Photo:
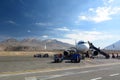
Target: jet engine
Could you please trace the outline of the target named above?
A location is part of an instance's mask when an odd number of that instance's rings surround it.
[[[93,54],[91,55],[96,56],[98,55],[98,51],[93,51]]]

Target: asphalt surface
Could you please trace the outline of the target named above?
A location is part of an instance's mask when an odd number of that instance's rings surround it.
[[[40,69],[38,70],[53,69],[60,68],[69,67],[84,66],[90,65],[103,64],[110,63],[119,62],[120,60],[116,59],[107,59],[109,60],[105,59],[92,59],[82,60],[79,64],[69,63],[69,61],[65,61],[61,63],[51,63],[53,62],[53,58],[49,57],[51,58],[34,58],[31,56],[9,56],[5,57],[0,57],[0,73],[7,72],[23,71],[32,70],[36,70]]]
[[[0,57],[0,80],[120,80],[120,60],[116,59],[98,59],[86,60],[80,62],[82,63],[70,63],[66,62],[60,63],[52,63],[52,58],[42,58],[24,57]]]
[[[48,72],[46,73],[37,74],[37,76],[25,77],[25,80],[120,80],[120,65],[112,65],[108,66],[102,66],[98,67],[100,66],[87,68],[77,69],[72,69],[60,71],[49,72],[48,74]]]

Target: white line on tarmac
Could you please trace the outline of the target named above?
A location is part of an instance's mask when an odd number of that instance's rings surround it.
[[[47,80],[60,77],[65,76],[63,75],[52,75],[50,76],[44,76],[41,78],[40,79],[36,77],[25,77],[25,80]]]
[[[98,80],[102,79],[102,77],[98,77],[98,78],[89,79],[92,80]]]
[[[111,75],[111,77],[120,75],[120,73],[117,73],[109,75],[110,77]]]
[[[47,80],[51,79],[58,78],[65,76],[69,76],[79,74],[81,74],[93,72],[97,72],[98,71],[112,69],[110,68],[101,68],[103,69],[90,70],[77,72],[67,72],[60,74],[55,75],[43,76],[38,76],[34,77],[36,76],[32,77],[25,77],[25,80]],[[90,79],[93,80],[97,80],[101,78],[99,77],[100,78]]]
[[[25,80],[37,80],[37,78],[35,77],[26,77]]]

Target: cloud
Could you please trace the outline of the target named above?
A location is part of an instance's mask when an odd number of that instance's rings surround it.
[[[76,32],[75,32],[68,34],[65,35],[66,38],[77,40],[91,41],[99,40],[103,40],[107,39],[112,38],[112,36],[108,34],[96,31],[78,31]]]
[[[46,23],[40,22],[39,23],[35,23],[35,25],[40,26],[52,26],[54,24],[50,23]]]
[[[87,21],[92,21],[98,23],[110,20],[112,19],[112,15],[119,14],[120,12],[120,7],[115,7],[110,4],[112,4],[114,0],[103,0],[104,6],[95,8],[89,8],[87,12],[83,12],[79,17],[78,15],[78,22],[82,21],[80,20]]]
[[[60,27],[62,28],[57,28],[54,30],[63,31],[69,31],[71,30],[66,27]]]
[[[10,21],[6,21],[11,24],[16,24],[16,22],[11,20],[8,20]]]
[[[111,3],[115,0],[108,0],[109,3]]]
[[[48,38],[48,35],[43,35],[42,37],[44,38]]]
[[[103,0],[104,5],[106,5],[106,6],[113,3],[115,1],[113,0]]]
[[[26,31],[29,33],[32,31],[30,30]]]
[[[82,40],[85,41],[92,41],[90,42],[99,41],[110,40],[114,38],[115,38],[115,36],[108,33],[96,31],[95,30],[91,31],[87,31],[77,30],[72,30],[71,33],[69,33],[62,36],[65,38],[58,38],[56,39],[67,43],[74,44],[75,44],[75,40],[78,41]],[[118,37],[117,35],[116,38]]]

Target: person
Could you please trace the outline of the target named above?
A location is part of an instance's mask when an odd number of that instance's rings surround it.
[[[61,53],[59,54],[59,58],[62,58],[63,57]]]
[[[112,54],[112,58],[115,58],[115,56],[113,52]]]
[[[116,58],[119,58],[118,52]]]
[[[87,58],[89,58],[90,57],[88,51],[87,52],[85,56]]]

